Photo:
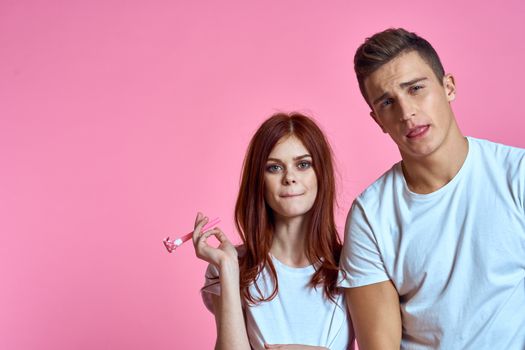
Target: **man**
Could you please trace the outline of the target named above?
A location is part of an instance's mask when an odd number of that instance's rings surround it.
[[[454,76],[445,74],[437,53],[425,39],[401,29],[389,29],[366,40],[356,52],[354,63],[361,92],[371,109],[370,115],[379,126],[398,146],[402,159],[369,187],[354,201],[348,217],[344,249],[341,260],[340,286],[346,288],[347,303],[352,317],[360,350],[379,349],[525,349],[525,150],[463,136],[458,126],[450,104],[457,97]]]

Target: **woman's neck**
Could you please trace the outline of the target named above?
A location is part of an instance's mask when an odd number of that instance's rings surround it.
[[[281,219],[276,220],[271,250],[270,251],[273,256],[286,265],[293,267],[302,267],[310,265],[310,263],[305,253],[305,236],[308,225],[308,219],[305,215],[300,217]]]

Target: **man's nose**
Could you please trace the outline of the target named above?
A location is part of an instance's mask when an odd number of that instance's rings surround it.
[[[416,108],[415,104],[410,101],[406,99],[404,100],[399,100],[398,104],[400,111],[400,121],[405,121],[409,120],[415,116],[416,114]]]

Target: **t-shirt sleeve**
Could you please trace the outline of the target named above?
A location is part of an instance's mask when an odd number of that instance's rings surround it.
[[[340,270],[338,281],[338,287],[349,288],[358,287],[389,280],[383,261],[378,243],[373,231],[372,226],[361,203],[356,199],[352,205],[351,209],[348,215],[345,230],[345,239],[340,261]]]
[[[525,216],[525,152],[521,151],[521,156],[518,162],[517,161],[518,165],[517,177],[519,202],[523,211],[523,212]]]
[[[219,279],[219,271],[217,267],[213,264],[209,264],[206,271],[205,276],[205,280],[203,288],[201,290],[201,295],[204,303],[206,307],[210,312],[214,313],[213,305],[212,300],[212,295],[210,294],[220,295],[221,289]]]
[[[506,175],[506,179],[508,186],[512,192],[512,195],[515,203],[525,216],[525,149],[499,146],[507,151],[505,153],[501,152],[495,156],[503,159],[503,168],[507,171]],[[502,177],[500,181],[504,181]]]

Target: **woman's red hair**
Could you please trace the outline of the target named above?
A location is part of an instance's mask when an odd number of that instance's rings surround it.
[[[269,254],[272,243],[274,224],[272,209],[266,204],[264,197],[264,177],[267,158],[278,141],[285,137],[293,135],[299,139],[310,153],[318,185],[317,196],[310,211],[309,227],[305,235],[305,251],[307,259],[317,268],[310,282],[311,287],[322,286],[327,297],[333,300],[338,291],[336,284],[338,272],[338,263],[341,250],[341,241],[334,222],[335,190],[335,180],[331,149],[324,134],[312,119],[298,113],[287,114],[279,112],[266,120],[258,129],[250,142],[243,166],[241,183],[235,209],[235,223],[244,244],[245,252],[239,257],[240,271],[240,285],[241,293],[248,302],[253,304],[273,299],[278,291],[278,282],[275,268]],[[249,286],[254,283],[265,266],[269,268],[270,276],[276,287],[270,296],[264,297],[255,283],[259,296],[252,295],[249,290]]]

